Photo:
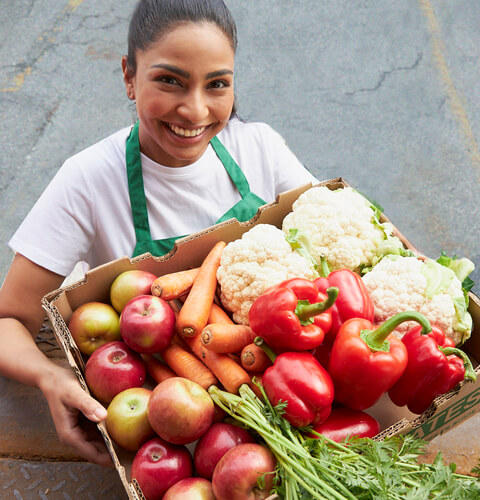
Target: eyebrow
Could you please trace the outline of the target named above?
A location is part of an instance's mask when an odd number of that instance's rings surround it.
[[[151,68],[160,68],[165,69],[185,78],[189,78],[191,74],[186,71],[173,65],[160,63],[161,64],[156,64],[151,66]],[[233,75],[233,71],[227,69],[223,69],[225,70],[220,70],[208,73],[205,75],[205,79],[209,79],[229,74],[229,75]]]

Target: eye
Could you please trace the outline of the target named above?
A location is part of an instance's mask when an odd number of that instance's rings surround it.
[[[157,78],[156,77],[156,81],[167,84],[168,85],[180,85],[179,81],[175,78],[170,76],[161,76]]]
[[[222,89],[230,86],[230,83],[224,80],[215,80],[211,82],[208,85],[209,88],[218,89]]]

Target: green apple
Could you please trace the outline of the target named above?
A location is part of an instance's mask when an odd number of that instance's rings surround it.
[[[110,305],[105,303],[92,301],[85,303],[74,310],[68,321],[68,327],[73,338],[78,348],[83,354],[90,355],[99,347],[107,342],[121,339],[121,335],[119,323],[119,315],[115,309]]]
[[[152,391],[142,387],[136,387],[127,389],[117,394],[110,403],[107,409],[106,427],[111,439],[119,446],[128,451],[135,452],[148,440],[154,436],[154,432],[149,422],[147,410],[150,397]]]

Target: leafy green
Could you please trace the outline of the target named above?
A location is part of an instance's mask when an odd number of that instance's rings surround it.
[[[445,292],[451,284],[455,276],[454,271],[449,268],[444,266],[433,260],[427,259],[422,267],[422,272],[427,280],[426,296],[431,299],[436,295]]]
[[[289,500],[312,499],[335,500],[373,499],[384,500],[450,499],[469,500],[480,498],[480,481],[475,477],[456,474],[454,465],[445,465],[439,453],[431,465],[418,462],[426,443],[410,434],[377,440],[368,438],[352,438],[339,444],[317,433],[315,438],[310,437],[312,430],[293,428],[269,402],[261,386],[263,398],[259,399],[248,386],[240,387],[240,395],[231,394],[211,385],[209,392],[215,402],[232,416],[259,434],[278,459],[273,491],[282,499]],[[284,403],[278,409],[281,413],[284,408]]]
[[[290,244],[291,248],[299,254],[303,256],[311,265],[316,271],[318,267],[318,263],[312,255],[310,251],[311,247],[308,233],[304,230],[295,229],[291,228],[288,235],[286,235],[286,241]]]

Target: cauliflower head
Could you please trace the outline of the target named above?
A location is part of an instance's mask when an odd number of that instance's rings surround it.
[[[413,310],[425,315],[432,324],[436,324],[458,345],[466,341],[471,334],[472,326],[472,319],[467,310],[468,304],[460,281],[452,270],[430,259],[424,261],[413,257],[387,256],[362,277],[374,304],[375,312],[375,322],[381,323],[397,313],[405,311]],[[393,333],[400,339],[414,323],[409,321],[398,326]]]
[[[248,316],[252,303],[269,287],[294,277],[301,277],[312,279],[319,276],[308,260],[293,250],[287,241],[283,232],[275,226],[267,224],[259,224],[243,234],[241,238],[228,243],[223,251],[219,268],[217,272],[217,279],[220,286],[220,299],[223,306],[232,313],[233,318],[236,323],[248,325]]]
[[[344,267],[354,271],[359,271],[365,267],[369,267],[378,260],[380,249],[387,239],[394,244],[396,251],[389,250],[388,253],[398,253],[402,245],[399,239],[392,236],[393,226],[387,223],[380,224],[376,210],[367,199],[351,187],[335,190],[331,190],[325,186],[316,186],[305,191],[293,204],[292,210],[283,220],[282,229],[288,235],[291,231],[298,230],[304,235],[309,242],[309,250],[313,258],[319,263],[323,257],[332,271]]]

